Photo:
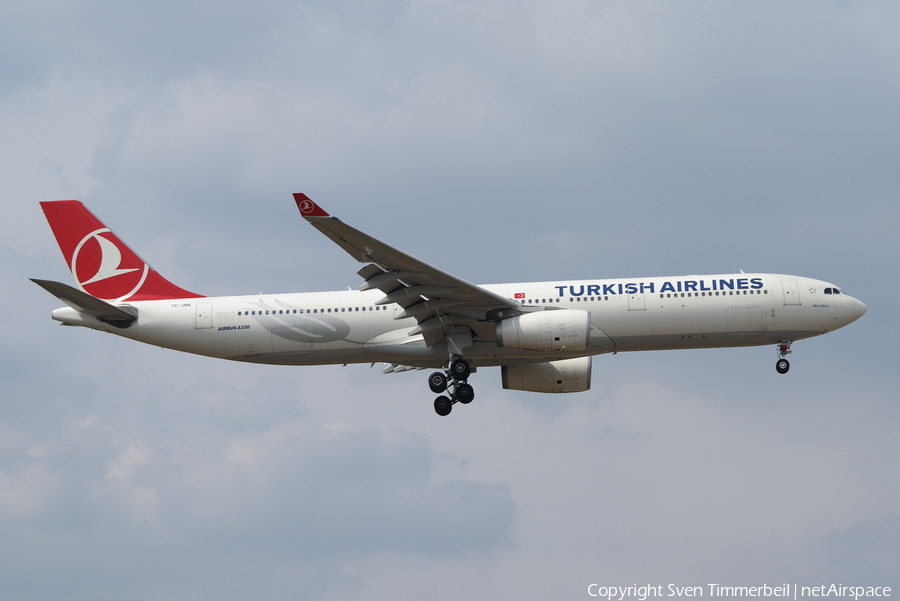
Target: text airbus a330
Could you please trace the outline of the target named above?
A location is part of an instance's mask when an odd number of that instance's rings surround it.
[[[138,256],[78,200],[49,201],[40,203],[74,277],[76,287],[48,280],[32,280],[69,305],[52,312],[53,320],[100,330],[153,345],[229,360],[284,365],[312,365],[385,362],[387,372],[434,368],[428,379],[437,414],[447,415],[455,403],[471,403],[475,394],[468,377],[478,367],[501,366],[503,388],[544,393],[578,392],[590,389],[592,356],[611,352],[777,345],[777,371],[787,373],[792,342],[829,332],[853,322],[866,312],[866,306],[831,283],[806,277],[763,273],[474,285],[418,260],[332,217],[304,194],[293,195],[303,218],[365,266],[357,272],[364,281],[359,290],[218,297],[205,297],[173,285]]]

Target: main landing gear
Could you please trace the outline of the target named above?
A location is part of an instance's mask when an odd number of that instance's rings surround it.
[[[786,374],[790,367],[790,362],[784,357],[791,353],[791,346],[792,342],[789,340],[783,340],[776,346],[779,353],[779,358],[776,364],[776,371],[780,374]]]
[[[450,358],[448,369],[444,372],[434,372],[429,377],[429,386],[434,393],[441,393],[449,390],[450,396],[442,395],[437,397],[434,403],[436,413],[441,416],[450,414],[453,404],[458,403],[468,404],[474,399],[474,388],[466,382],[471,372],[470,366],[463,358]]]

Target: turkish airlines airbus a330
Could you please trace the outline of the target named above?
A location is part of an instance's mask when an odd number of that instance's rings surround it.
[[[437,398],[433,404],[438,415],[448,415],[454,403],[471,403],[475,393],[467,378],[477,367],[500,366],[504,389],[551,393],[587,391],[590,387],[592,355],[626,351],[777,345],[777,372],[787,373],[792,342],[829,332],[855,321],[867,311],[865,305],[829,282],[799,276],[756,273],[474,285],[418,260],[334,218],[303,194],[293,195],[303,218],[365,266],[357,272],[364,281],[359,290],[218,297],[203,297],[172,284],[135,253],[80,202],[73,199],[40,203],[75,279],[76,287],[48,280],[32,280],[69,305],[53,311],[52,318],[65,325],[84,326],[161,347],[230,360],[281,365],[312,365],[387,362],[386,372],[433,368],[427,382]]]

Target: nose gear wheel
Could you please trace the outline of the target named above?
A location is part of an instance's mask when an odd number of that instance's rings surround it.
[[[776,346],[780,357],[776,363],[776,371],[780,374],[786,374],[790,368],[790,363],[785,357],[792,352],[791,349],[792,340],[783,340]]]

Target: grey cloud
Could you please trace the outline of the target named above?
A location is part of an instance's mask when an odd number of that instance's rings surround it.
[[[831,533],[821,541],[820,552],[823,556],[823,566],[806,580],[811,583],[837,582],[852,586],[890,586],[897,587],[900,583],[900,561],[897,556],[897,542],[900,538],[900,516],[893,514],[880,519],[871,519]]]
[[[184,577],[178,563],[193,554],[230,563],[255,557],[304,558],[320,561],[326,556],[350,557],[363,553],[409,553],[445,556],[508,545],[515,507],[507,487],[456,480],[430,485],[432,455],[424,436],[412,435],[386,425],[287,423],[263,431],[234,434],[206,430],[193,440],[165,439],[156,434],[148,441],[104,425],[101,417],[65,427],[47,448],[35,446],[31,457],[5,453],[0,478],[5,488],[0,500],[5,538],[20,542],[4,550],[3,588],[14,595],[43,590],[32,565],[41,565],[42,545],[25,542],[35,538],[55,541],[50,561],[60,567],[50,588],[60,591],[86,581],[103,596],[112,595],[122,583],[103,577],[106,572],[130,574],[139,582],[152,576],[166,580]],[[90,560],[79,552],[79,548],[90,549]]]

